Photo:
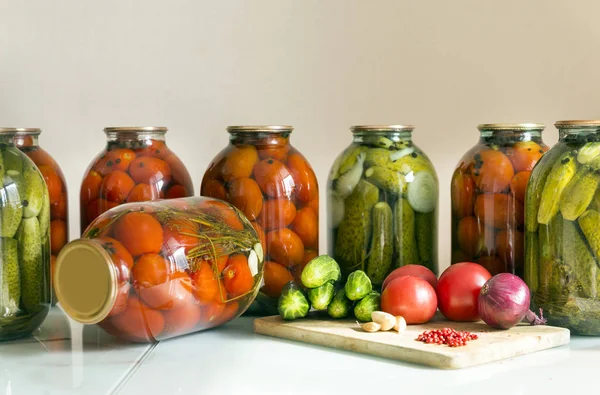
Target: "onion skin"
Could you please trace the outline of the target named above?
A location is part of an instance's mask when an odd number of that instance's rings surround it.
[[[502,273],[494,276],[487,281],[481,289],[478,299],[478,309],[481,319],[490,326],[497,329],[508,329],[516,325],[523,320],[529,311],[530,301],[530,291],[525,282],[515,275],[508,273]]]

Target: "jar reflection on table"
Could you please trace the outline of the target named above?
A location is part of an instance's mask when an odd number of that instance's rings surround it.
[[[543,143],[541,134],[546,126],[540,124],[525,123],[521,124],[487,124],[479,125],[480,137],[479,142],[462,157],[453,174],[451,186],[452,226],[452,264],[467,261],[474,261],[480,263],[493,274],[505,272],[513,273],[523,278],[524,252],[524,213],[525,191],[531,172],[548,147]]]
[[[165,137],[168,128],[160,127],[112,127],[104,129],[107,137],[107,146],[92,162],[85,173],[80,192],[80,213],[81,233],[98,216],[109,209],[124,203],[193,196],[193,186],[189,173],[179,158],[167,147]]]

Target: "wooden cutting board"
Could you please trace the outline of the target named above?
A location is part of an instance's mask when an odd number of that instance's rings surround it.
[[[279,315],[255,319],[254,324],[254,332],[260,334],[346,350],[445,369],[458,369],[487,363],[568,344],[570,340],[570,333],[568,329],[548,326],[532,326],[525,324],[506,330],[494,330],[482,322],[470,323],[449,322],[440,319],[423,325],[412,325],[400,334],[394,331],[370,333],[364,332],[354,320],[338,320],[310,317],[293,321],[284,321]],[[468,342],[466,346],[454,348],[443,345],[426,344],[415,340],[419,334],[426,330],[443,328],[450,327],[458,331],[468,331],[479,335],[479,339]]]

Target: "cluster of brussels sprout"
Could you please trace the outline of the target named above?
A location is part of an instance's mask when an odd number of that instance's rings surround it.
[[[331,318],[346,318],[352,312],[359,321],[370,321],[372,312],[378,310],[380,305],[380,292],[374,291],[371,281],[365,272],[361,270],[353,271],[343,286],[340,282],[342,275],[338,263],[328,255],[320,255],[309,262],[304,269],[301,276],[301,285],[290,281],[283,289],[278,302],[278,311],[283,319],[290,320],[305,317],[311,308],[318,311],[326,310]]]

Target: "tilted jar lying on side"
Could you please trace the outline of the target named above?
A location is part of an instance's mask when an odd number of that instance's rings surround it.
[[[106,212],[93,221],[81,238],[68,244],[56,259],[55,287],[60,304],[67,314],[81,323],[98,324],[106,331],[118,337],[137,342],[150,342],[199,331],[226,323],[243,313],[254,300],[263,277],[263,252],[256,232],[248,221],[235,207],[216,199],[195,197],[125,204]]]

